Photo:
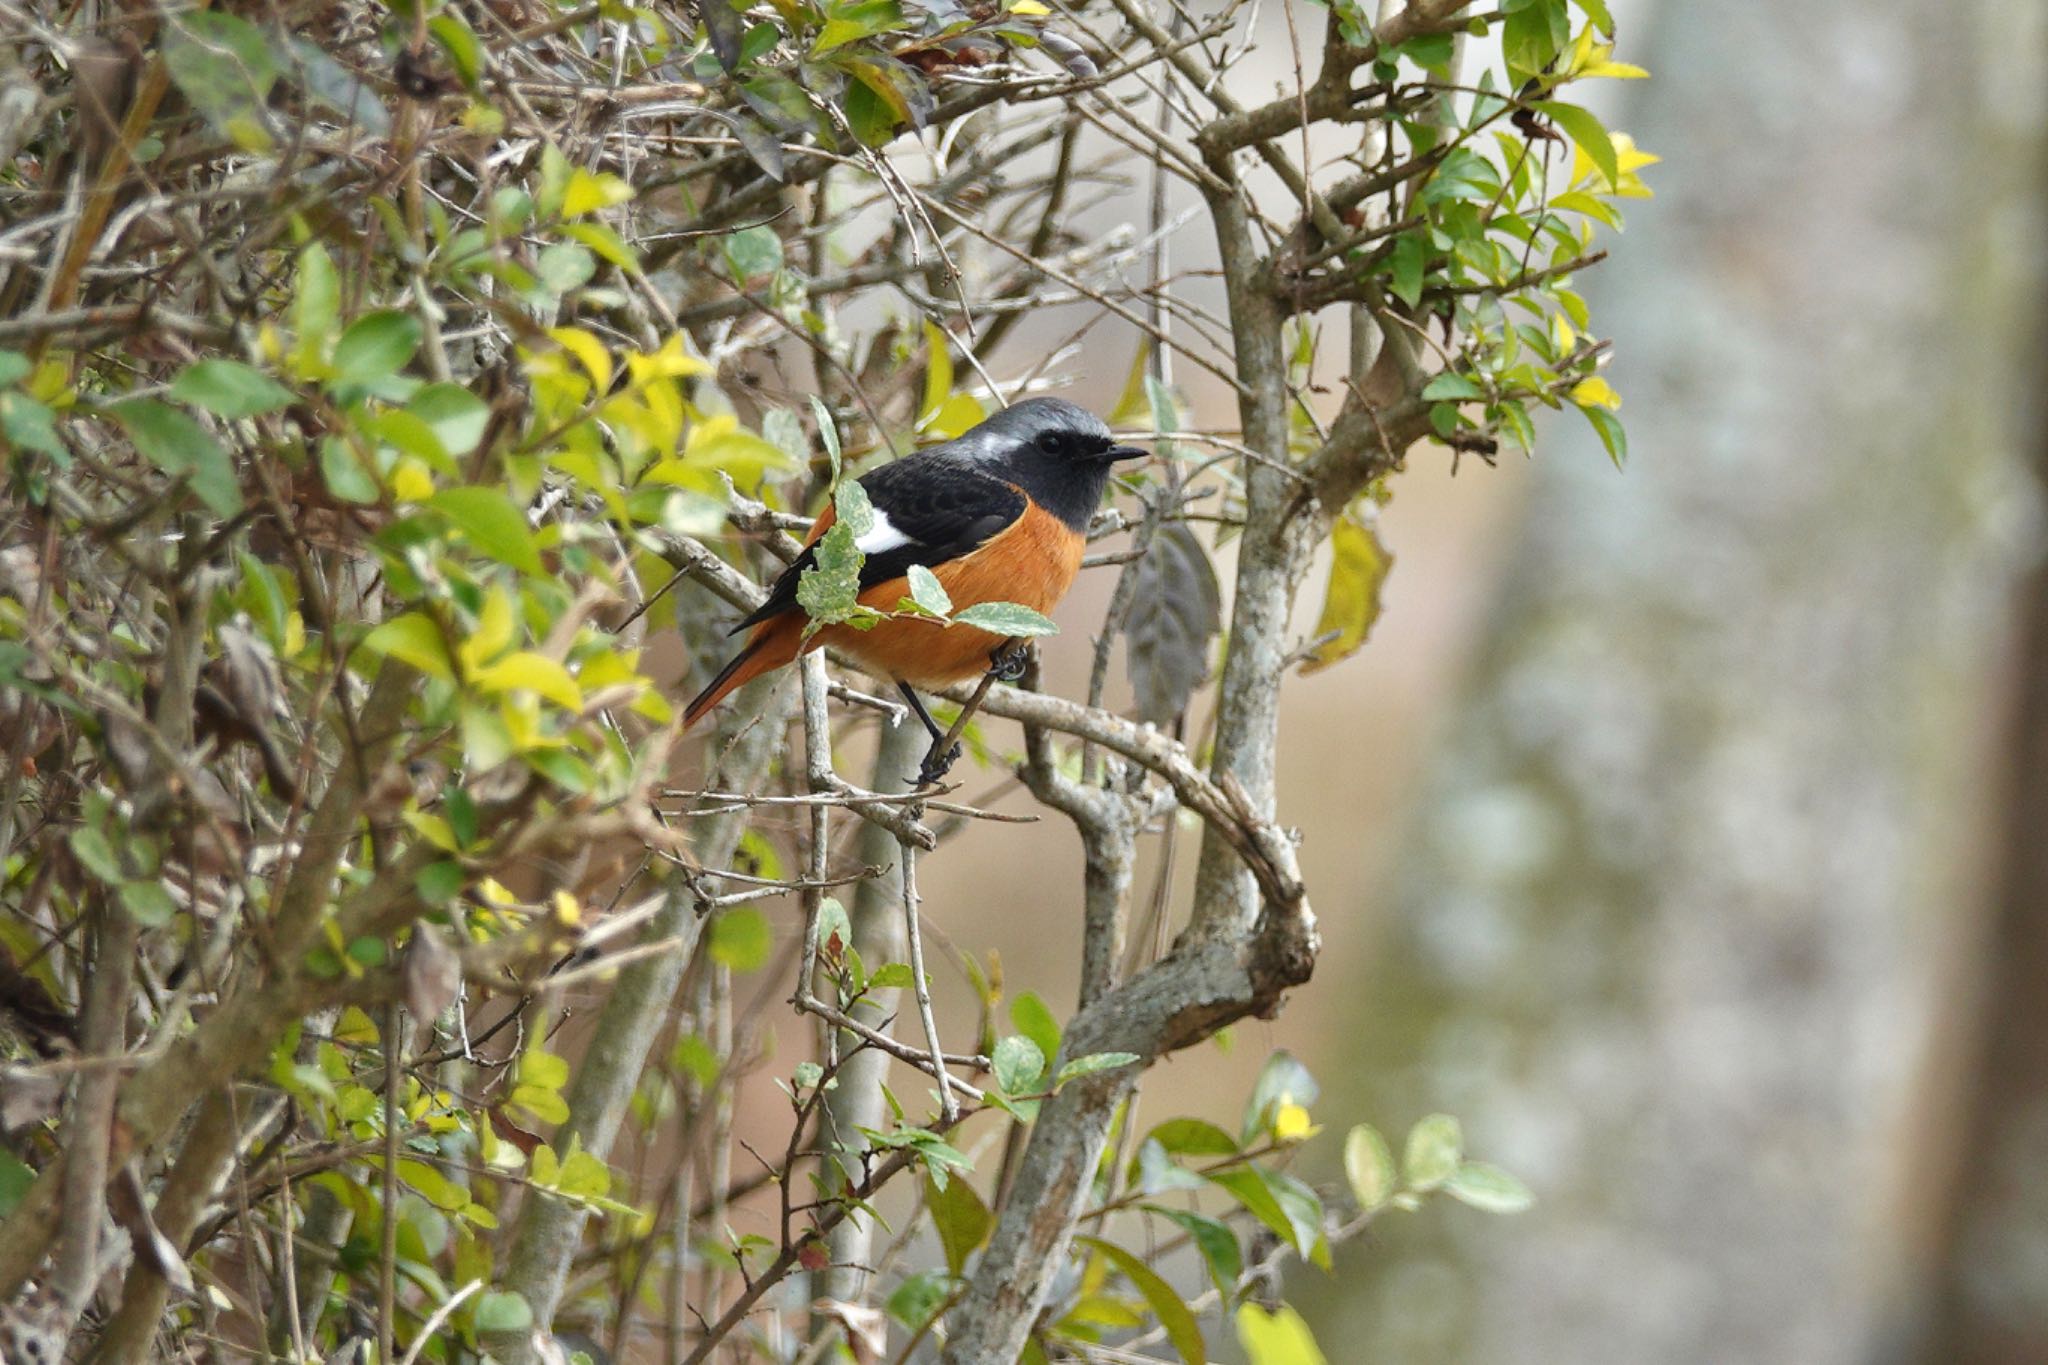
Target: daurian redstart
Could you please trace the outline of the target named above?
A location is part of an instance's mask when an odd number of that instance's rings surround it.
[[[1071,587],[1082,561],[1086,528],[1105,491],[1113,463],[1148,453],[1116,442],[1107,426],[1094,415],[1065,400],[1041,397],[1021,401],[959,436],[884,465],[859,478],[874,511],[873,527],[855,542],[864,555],[858,601],[881,611],[893,611],[910,592],[906,575],[912,565],[929,567],[958,610],[984,602],[1014,602],[1048,614]],[[995,667],[1010,640],[978,628],[905,616],[886,618],[867,630],[829,624],[804,638],[807,617],[796,599],[799,576],[816,562],[814,544],[835,522],[829,505],[809,529],[803,553],[775,580],[764,603],[734,629],[753,629],[745,646],[688,706],[684,721],[692,725],[734,689],[812,649],[830,646],[869,669],[895,680],[936,740],[942,735],[911,687],[936,688],[975,677]]]

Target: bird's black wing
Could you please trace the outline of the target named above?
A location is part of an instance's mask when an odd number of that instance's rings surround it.
[[[1014,486],[959,459],[916,453],[884,465],[859,479],[875,510],[906,542],[866,556],[858,581],[863,590],[904,575],[911,565],[938,565],[972,552],[1023,515],[1028,503],[1024,493]],[[801,573],[815,565],[815,547],[808,547],[775,581],[762,605],[736,626],[735,632],[798,608],[796,592]]]

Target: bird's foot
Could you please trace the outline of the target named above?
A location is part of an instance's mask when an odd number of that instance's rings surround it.
[[[991,653],[988,672],[1001,682],[1015,684],[1023,678],[1029,666],[1031,646],[1028,641],[1015,638]]]
[[[942,749],[943,739],[928,751],[913,781],[913,790],[936,785],[945,777],[955,762],[962,756],[963,746],[957,741],[949,747]]]

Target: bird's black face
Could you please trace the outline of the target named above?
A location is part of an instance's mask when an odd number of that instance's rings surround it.
[[[1106,428],[1083,430],[1056,427],[1041,431],[1031,440],[1038,453],[1057,460],[1089,465],[1144,457],[1148,452],[1136,447],[1118,445]]]
[[[988,455],[1003,464],[1012,478],[1043,506],[1074,529],[1084,528],[1101,499],[1113,463],[1145,456],[1148,451],[1117,444],[1107,425],[1091,413],[1062,399],[1033,397],[991,417],[965,439],[983,442]]]

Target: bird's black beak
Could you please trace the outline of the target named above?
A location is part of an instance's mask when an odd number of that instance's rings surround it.
[[[1148,457],[1152,452],[1138,447],[1123,445],[1114,445],[1102,453],[1101,459],[1106,462],[1117,462]]]

